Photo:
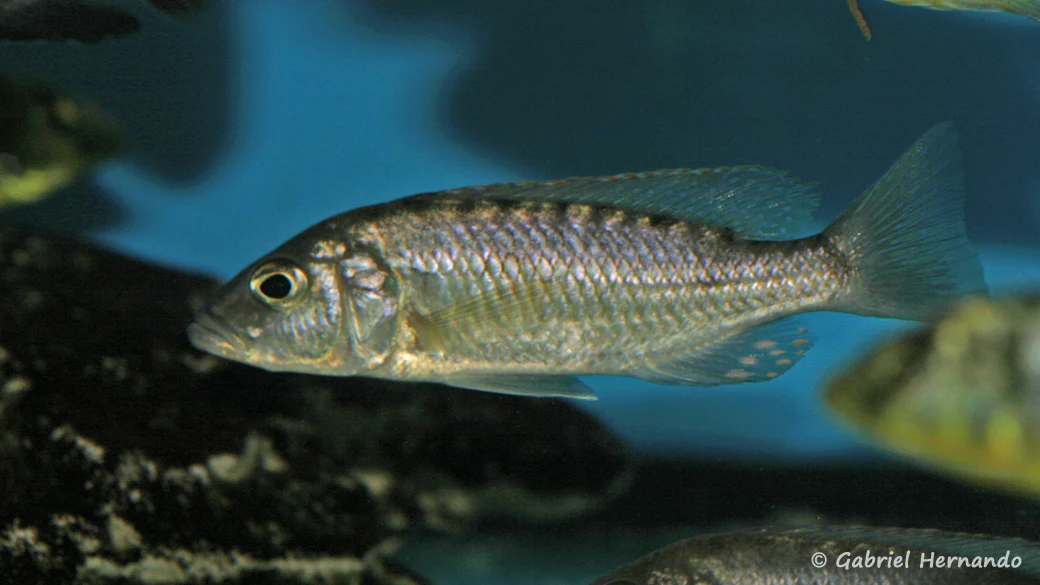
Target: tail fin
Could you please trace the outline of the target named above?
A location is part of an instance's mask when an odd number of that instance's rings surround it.
[[[840,302],[840,311],[883,317],[923,320],[958,296],[986,290],[979,259],[966,237],[964,222],[964,186],[957,135],[952,123],[946,121],[930,129],[894,163],[892,167],[825,231],[825,235],[849,260],[853,268],[852,289]]]

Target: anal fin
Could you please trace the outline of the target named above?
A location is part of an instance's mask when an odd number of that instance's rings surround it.
[[[812,347],[813,339],[806,329],[793,320],[787,319],[778,322],[752,328],[701,346],[684,355],[653,361],[630,375],[660,384],[713,386],[767,381],[777,378],[791,368]]]
[[[444,379],[444,383],[452,386],[475,390],[514,395],[544,397],[562,397],[589,400],[597,400],[591,388],[573,376],[540,375],[534,374],[450,374]]]

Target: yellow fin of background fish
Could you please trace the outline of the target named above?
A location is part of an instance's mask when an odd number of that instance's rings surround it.
[[[116,124],[96,106],[61,96],[49,87],[0,73],[0,206],[30,203],[43,198],[89,172],[99,164],[117,154],[121,147],[122,140]]]
[[[70,183],[78,175],[76,171],[66,166],[57,166],[47,169],[30,169],[18,174],[9,174],[0,170],[0,206],[7,204],[19,204],[30,203],[43,198]]]
[[[790,238],[807,229],[822,199],[813,183],[804,183],[784,172],[756,165],[730,167],[687,169],[671,169],[606,176],[580,177],[548,181],[531,181],[493,184],[419,195],[415,197],[447,196],[492,199],[523,199],[610,206],[651,215],[662,215],[731,229],[748,238],[767,240]]]

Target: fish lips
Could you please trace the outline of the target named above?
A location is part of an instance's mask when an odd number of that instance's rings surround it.
[[[242,360],[246,353],[246,343],[237,335],[221,320],[207,311],[202,311],[196,315],[195,320],[187,329],[187,334],[190,342],[197,349],[223,357],[236,360]]]

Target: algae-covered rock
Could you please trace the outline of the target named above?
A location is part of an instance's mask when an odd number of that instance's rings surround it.
[[[598,424],[564,402],[484,394],[429,385],[397,385],[355,378],[327,378],[270,373],[194,351],[184,333],[192,314],[215,284],[209,279],[152,266],[72,240],[12,228],[0,229],[0,581],[106,583],[417,583],[422,581],[386,557],[413,527],[464,528],[492,515],[532,521],[565,518],[597,508],[626,485],[629,469],[624,447]]]

